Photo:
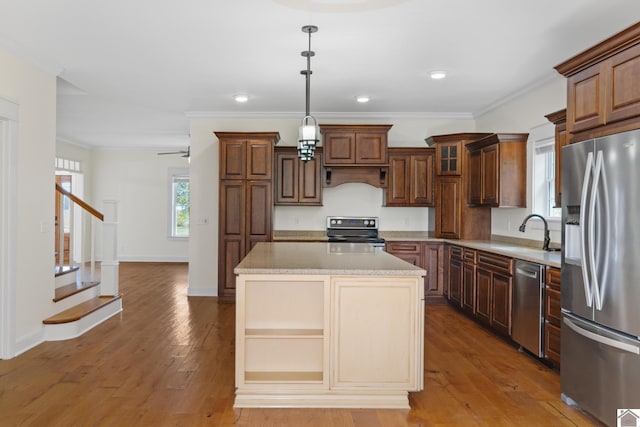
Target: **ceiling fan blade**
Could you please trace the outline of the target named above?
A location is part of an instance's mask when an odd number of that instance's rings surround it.
[[[184,154],[188,155],[188,151],[182,150],[178,151],[170,152],[161,152],[156,154],[160,155],[164,155],[179,154]]]
[[[188,146],[186,150],[182,150],[169,152],[162,152],[156,153],[159,155],[174,155],[181,154],[183,158],[189,158],[190,156],[190,146]]]

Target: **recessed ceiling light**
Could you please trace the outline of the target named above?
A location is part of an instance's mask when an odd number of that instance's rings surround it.
[[[365,103],[369,102],[370,98],[371,97],[363,95],[361,96],[357,96],[356,100],[357,100],[358,103]]]
[[[435,71],[431,71],[430,74],[431,79],[437,80],[446,78],[447,72],[443,70],[433,70]]]
[[[234,98],[236,102],[243,103],[248,101],[248,96],[244,95],[236,95]]]

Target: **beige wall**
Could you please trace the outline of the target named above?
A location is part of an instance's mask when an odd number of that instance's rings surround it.
[[[218,141],[213,132],[218,131],[278,131],[281,137],[280,145],[295,146],[300,119],[221,119],[202,117],[192,117],[190,130],[192,155],[191,170],[191,206],[192,228],[189,252],[189,295],[217,295],[218,213]],[[275,207],[274,226],[276,230],[324,230],[326,215],[369,215],[381,217],[381,230],[429,230],[429,208],[383,208],[382,190],[365,184],[344,184],[337,187],[323,190],[323,207]],[[319,123],[331,123],[394,124],[389,133],[389,146],[425,146],[424,139],[430,135],[463,131],[474,131],[474,121],[468,118],[380,118],[376,119],[348,118],[319,118]]]
[[[102,209],[104,199],[118,199],[118,256],[120,261],[150,261],[187,262],[189,240],[169,238],[170,208],[170,169],[190,168],[187,160],[178,155],[157,155],[158,150],[149,149],[141,150],[111,150],[97,149],[92,151],[92,175],[94,183],[91,190],[95,205],[98,209]]]
[[[54,253],[54,193],[53,184],[56,137],[56,77],[33,66],[0,47],[0,96],[14,102],[19,105],[17,182],[12,184],[17,186],[17,231],[15,300],[16,340],[16,350],[20,352],[40,342],[42,335],[42,320],[51,315],[54,286]]]
[[[197,232],[192,232],[189,251],[190,273],[189,293],[193,295],[217,295],[218,181],[218,144],[214,131],[279,131],[281,136],[280,145],[296,145],[298,119],[244,119],[240,120],[191,117],[192,162],[191,166],[192,198],[192,225]],[[545,115],[566,107],[565,78],[554,75],[545,82],[482,114],[474,119],[398,118],[376,119],[319,119],[319,123],[393,123],[389,136],[389,146],[422,146],[424,139],[430,135],[472,131],[483,132],[529,132],[531,128],[547,123]],[[323,230],[326,215],[349,215],[370,214],[381,217],[381,230],[430,230],[434,227],[429,220],[430,209],[408,208],[382,208],[382,191],[364,184],[345,184],[334,188],[323,190],[323,207],[276,207],[274,215],[274,229],[279,230]],[[524,234],[516,230],[524,217],[531,212],[530,176],[528,182],[528,209],[492,209],[492,234],[542,241],[543,234],[541,229],[529,226]],[[552,230],[552,241],[559,243],[560,233]],[[531,153],[528,157],[528,170],[530,171]]]
[[[544,115],[557,111],[566,107],[566,79],[558,74],[545,83],[519,96],[484,114],[476,119],[476,125],[479,132],[528,132],[533,128],[549,122]],[[513,209],[496,208],[492,209],[492,234],[541,241],[543,240],[543,230],[532,223],[527,228],[525,233],[518,232],[518,228],[525,216],[531,213],[531,183],[532,157],[532,140],[528,141],[527,158],[527,208]],[[551,233],[552,242],[560,243],[561,237],[557,223]]]

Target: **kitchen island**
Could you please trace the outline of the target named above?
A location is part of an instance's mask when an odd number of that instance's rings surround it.
[[[421,390],[423,386],[424,289],[423,280],[426,271],[367,244],[337,243],[296,243],[275,242],[257,244],[236,269],[236,395],[234,407],[279,407],[388,408],[409,409],[408,392]]]

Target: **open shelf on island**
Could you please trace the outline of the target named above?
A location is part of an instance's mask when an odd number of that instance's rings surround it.
[[[304,383],[315,382],[322,383],[323,379],[323,372],[264,372],[246,371],[244,377],[246,382],[299,382]]]
[[[292,337],[290,338],[299,337],[306,337],[315,338],[313,337],[321,338],[323,335],[323,329],[245,329],[245,337]]]

